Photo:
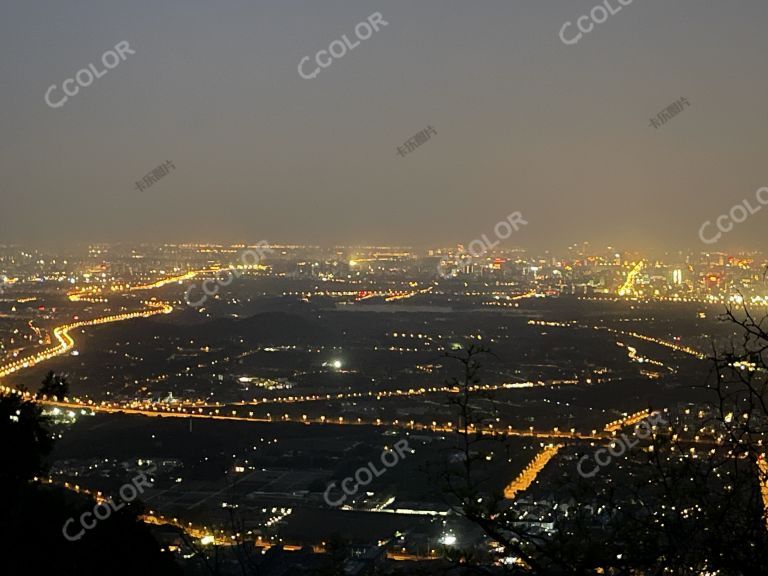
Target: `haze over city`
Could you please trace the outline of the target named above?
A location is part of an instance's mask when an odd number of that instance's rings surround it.
[[[533,249],[558,249],[579,241],[639,248],[696,247],[698,227],[768,183],[762,154],[768,119],[761,111],[768,92],[762,57],[768,47],[762,28],[768,9],[763,1],[716,2],[635,0],[572,46],[558,39],[562,24],[588,12],[595,2],[418,2],[250,2],[171,2],[79,2],[75,7],[51,1],[6,3],[0,10],[0,65],[6,79],[0,121],[3,136],[0,241],[57,244],[120,241],[216,242],[272,240],[316,244],[393,243],[421,247],[467,242],[502,214],[521,210],[532,224],[514,241]],[[45,105],[44,93],[92,62],[122,40],[136,52],[56,110]],[[354,25],[378,10],[389,24],[310,81],[299,77],[297,65],[345,34],[355,40]],[[722,241],[729,248],[751,248],[763,238],[761,222],[752,219]],[[428,124],[439,134],[415,155],[399,158],[394,147]],[[161,162],[171,160],[177,166],[172,178],[139,193],[132,183]],[[690,107],[664,129],[649,128],[648,119],[680,97],[689,98]]]

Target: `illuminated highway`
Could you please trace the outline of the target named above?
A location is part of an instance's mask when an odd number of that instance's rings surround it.
[[[451,433],[457,431],[452,422],[441,424],[435,421],[429,424],[422,423],[411,420],[383,420],[379,418],[368,420],[360,418],[346,418],[342,416],[330,418],[323,415],[312,419],[306,415],[293,417],[287,414],[263,417],[255,416],[251,410],[244,414],[235,409],[227,411],[220,408],[214,408],[200,403],[195,406],[178,406],[173,409],[161,409],[159,405],[149,404],[139,407],[112,402],[95,403],[91,400],[83,401],[76,398],[67,398],[62,401],[38,399],[31,392],[24,392],[5,386],[0,386],[1,392],[19,395],[30,400],[37,400],[41,405],[77,412],[139,415],[149,417],[211,420],[218,421],[274,423],[279,422],[309,425],[330,425],[371,426],[397,428],[413,431],[427,431],[435,433]],[[473,424],[469,425],[470,432],[488,435],[524,437],[549,440],[556,439],[565,439],[583,441],[610,440],[611,436],[608,432],[599,433],[595,429],[589,434],[578,432],[572,428],[567,431],[555,427],[551,430],[519,429],[508,426],[489,424],[482,428],[478,428]]]
[[[205,270],[196,270],[172,277],[164,278],[152,283],[148,284],[132,286],[129,284],[116,284],[109,287],[104,286],[100,287],[94,286],[81,289],[77,289],[67,294],[70,301],[106,302],[106,300],[97,298],[97,296],[112,293],[120,293],[136,291],[156,289],[172,283],[176,283],[191,279],[207,271]]]
[[[31,367],[37,364],[58,356],[64,355],[74,348],[75,343],[70,333],[74,329],[140,318],[150,317],[159,314],[167,314],[173,311],[172,306],[162,302],[148,301],[144,303],[149,309],[136,312],[126,313],[77,322],[57,327],[53,331],[54,336],[58,342],[56,346],[2,365],[0,365],[0,378],[4,377],[23,369]]]
[[[564,445],[560,444],[554,445],[551,444],[544,447],[520,473],[504,490],[504,497],[510,500],[515,498],[517,494],[526,490],[532,485],[539,473],[543,470],[546,465],[557,453]]]
[[[461,391],[458,387],[439,386],[435,387],[401,390],[383,390],[329,394],[303,395],[294,395],[271,398],[264,398],[260,400],[236,402],[230,405],[239,406],[277,404],[287,404],[309,402],[371,398],[378,400],[386,398],[411,397],[438,393],[457,394]],[[530,381],[510,383],[481,385],[470,386],[470,391],[495,391],[507,389],[528,389],[526,388],[557,386],[565,384],[572,385],[578,384],[578,380],[571,380],[566,382],[557,383],[534,382]]]
[[[764,517],[767,526],[768,524],[768,462],[767,462],[764,454],[757,460],[758,470],[758,480],[761,490],[761,494],[764,510]]]
[[[608,332],[629,336],[666,347],[678,352],[684,353],[692,356],[698,359],[703,360],[707,359],[706,355],[690,347],[684,346],[658,338],[637,333],[638,332],[628,332],[605,327],[601,327],[595,326],[595,329],[602,329],[610,331]]]
[[[131,408],[118,403],[93,403],[90,399],[86,402],[68,399],[64,402],[48,400],[39,400],[40,404],[75,411],[84,410],[95,413],[120,413],[150,417],[192,419],[238,422],[285,423],[298,423],[306,425],[336,425],[389,427],[415,431],[427,431],[437,433],[450,433],[456,430],[452,422],[427,424],[408,420],[383,420],[379,418],[368,420],[360,418],[331,417],[321,416],[312,419],[306,415],[293,417],[287,414],[263,417],[254,416],[253,412],[243,414],[234,409],[230,411],[200,407],[196,410],[186,407],[179,406],[174,410],[163,410],[153,404],[143,408]],[[610,434],[594,431],[590,434],[577,432],[573,429],[565,431],[555,427],[551,430],[520,429],[490,424],[480,429],[471,424],[469,430],[487,435],[514,436],[544,439],[595,440],[610,440]],[[0,386],[0,390],[13,393],[21,393],[12,389]],[[24,396],[31,399],[35,396],[27,392]]]
[[[625,427],[628,427],[636,424],[648,418],[651,414],[650,410],[645,409],[624,417],[606,424],[604,428],[606,432],[614,433]]]

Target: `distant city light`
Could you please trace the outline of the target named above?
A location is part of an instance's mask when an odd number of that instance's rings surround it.
[[[451,546],[455,545],[457,539],[456,539],[455,535],[451,534],[447,534],[442,537],[441,542],[442,544],[447,546]]]

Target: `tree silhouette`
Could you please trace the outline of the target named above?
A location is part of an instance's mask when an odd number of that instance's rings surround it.
[[[768,573],[768,464],[765,459],[768,442],[768,317],[758,321],[747,308],[727,309],[724,318],[738,330],[738,337],[726,346],[713,344],[711,380],[698,386],[710,395],[695,411],[699,414],[670,413],[666,424],[653,428],[649,438],[594,480],[572,474],[560,479],[551,489],[574,503],[557,521],[555,533],[544,537],[540,533],[526,531],[513,509],[503,505],[499,494],[488,493],[482,465],[488,434],[481,434],[480,423],[489,416],[478,409],[480,358],[489,351],[474,347],[446,355],[459,363],[462,376],[448,381],[456,393],[448,401],[455,407],[458,423],[455,432],[462,463],[444,471],[445,493],[454,510],[480,527],[504,555],[520,558],[528,567],[510,566],[509,571],[536,575],[637,574],[671,575],[714,574],[721,576],[743,576]],[[503,442],[504,434],[494,435]]]
[[[48,419],[43,416],[41,407],[37,403],[24,399],[20,393],[0,394],[0,437],[3,441],[0,445],[0,488],[3,492],[15,490],[22,484],[45,471],[44,459],[51,451],[54,445],[52,433],[47,429]]]
[[[134,575],[138,573],[161,576],[174,576],[182,574],[170,555],[161,551],[146,525],[139,519],[142,509],[137,503],[116,511],[76,541],[66,540],[62,530],[68,519],[79,519],[84,512],[93,510],[96,503],[93,499],[55,486],[43,485],[38,478],[46,472],[46,458],[54,448],[54,436],[50,429],[51,421],[43,413],[41,406],[17,392],[0,395],[0,530],[0,574],[22,574],[37,575],[60,574],[68,576]],[[66,378],[46,377],[44,387],[49,383],[53,392],[66,394]]]
[[[61,402],[68,394],[69,390],[69,384],[66,375],[57,374],[52,371],[49,371],[42,382],[41,388],[39,390],[39,394],[49,399],[54,399]]]

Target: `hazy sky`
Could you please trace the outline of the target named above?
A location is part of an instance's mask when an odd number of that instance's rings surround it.
[[[492,232],[495,223],[518,210],[530,224],[508,241],[534,248],[561,248],[578,240],[625,247],[764,248],[768,206],[735,228],[714,247],[701,244],[698,231],[702,222],[724,213],[768,183],[767,0],[635,0],[572,46],[557,37],[563,24],[589,12],[598,0],[128,0],[2,0],[0,7],[0,69],[3,95],[0,110],[0,243],[127,241],[289,241],[319,243],[392,243],[425,246],[464,242]],[[355,25],[379,11],[388,25],[309,81],[300,77],[296,67],[308,55],[307,71],[315,69],[314,55],[344,34],[355,40]],[[43,100],[49,85],[57,84],[54,100],[61,98],[61,83],[92,63],[102,71],[101,55],[123,40],[136,52],[55,110]],[[650,126],[650,118],[683,96],[691,106],[657,130]],[[168,159],[177,168],[144,192],[135,189],[135,182]],[[396,147],[430,124],[438,134],[403,158]]]

